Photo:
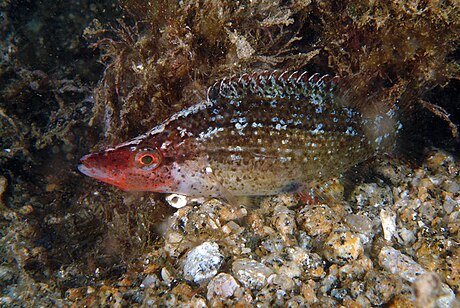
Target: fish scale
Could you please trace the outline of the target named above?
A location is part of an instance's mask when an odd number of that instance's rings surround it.
[[[209,88],[207,99],[179,112],[146,133],[112,148],[84,156],[78,168],[82,173],[126,190],[138,190],[199,196],[250,195],[269,195],[298,190],[312,183],[340,175],[351,167],[373,156],[378,152],[387,150],[388,145],[392,145],[399,126],[394,110],[371,117],[365,116],[343,100],[337,90],[339,79],[317,74],[309,75],[305,72],[281,72],[273,71],[236,76],[216,82]]]

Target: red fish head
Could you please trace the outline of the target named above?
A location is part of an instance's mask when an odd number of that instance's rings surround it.
[[[166,164],[164,157],[159,149],[152,147],[140,147],[127,146],[104,150],[100,152],[89,154],[81,158],[80,163],[78,166],[79,171],[86,175],[116,186],[127,191],[144,191],[167,192],[171,187],[171,182],[170,169]]]

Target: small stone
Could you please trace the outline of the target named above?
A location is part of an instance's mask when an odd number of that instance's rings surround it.
[[[269,277],[268,281],[271,287],[271,285],[279,286],[282,290],[287,291],[291,291],[295,288],[295,284],[292,278],[291,278],[284,274],[274,274]]]
[[[305,300],[307,305],[311,305],[317,303],[318,301],[315,291],[316,282],[313,280],[308,280],[307,282],[302,284],[301,289],[301,293]]]
[[[357,186],[354,190],[351,195],[351,201],[355,203],[358,206],[363,208],[368,206],[375,207],[381,206],[388,205],[393,203],[393,196],[391,188],[388,186],[384,186],[382,187],[375,183],[370,183]]]
[[[387,246],[382,248],[378,256],[380,265],[385,269],[391,273],[395,274],[409,282],[414,282],[417,278],[419,276],[427,272],[426,270],[412,259],[408,256],[403,254],[399,251],[389,246]]]
[[[333,232],[325,242],[324,251],[324,256],[331,262],[342,265],[350,261],[355,260],[363,254],[364,248],[361,241],[359,236],[351,232]]]
[[[364,256],[359,259],[345,265],[339,268],[339,278],[342,283],[347,282],[352,282],[362,280],[365,274],[373,268],[373,264],[371,260]]]
[[[19,209],[19,213],[22,215],[31,215],[29,214],[33,213],[34,209],[32,205],[29,204],[24,206]]]
[[[231,297],[234,293],[240,286],[233,276],[225,273],[220,273],[212,279],[209,283],[207,287],[207,300],[211,300],[216,297],[225,298]]]
[[[300,277],[302,273],[302,270],[300,266],[297,262],[293,261],[287,261],[277,270],[278,274],[286,275],[288,277],[292,279],[293,278]]]
[[[371,304],[379,306],[384,304],[388,302],[393,296],[397,286],[397,281],[393,280],[387,275],[383,272],[370,271],[365,277],[366,285],[366,289],[365,296],[370,300]]]
[[[443,189],[455,195],[456,194],[460,191],[460,184],[458,181],[454,180],[447,179],[443,184]]]
[[[351,215],[347,215],[344,219],[344,222],[350,227],[351,231],[352,231],[366,235],[368,237],[370,237],[372,232],[372,222],[370,218],[366,216],[357,214],[349,214]]]
[[[177,257],[181,255],[191,244],[183,234],[179,232],[173,231],[168,231],[165,236],[165,241],[164,248],[167,253],[171,256],[173,257]]]
[[[317,279],[322,278],[326,275],[325,266],[325,262],[318,254],[314,253],[310,253],[307,259],[303,262],[304,266],[305,273],[306,273],[308,278]]]
[[[455,207],[459,205],[458,202],[449,196],[446,196],[443,203],[443,207],[446,213],[449,214],[453,212],[455,208]]]
[[[414,243],[416,240],[415,233],[410,230],[406,229],[408,228],[403,228],[398,230],[395,236],[397,242],[403,246],[407,247]]]
[[[187,253],[185,262],[184,263],[184,277],[189,280],[193,281],[196,283],[202,283],[210,279],[216,275],[222,263],[224,256],[220,253],[218,244],[209,242],[204,242],[204,243],[196,247]]]
[[[232,270],[237,279],[247,288],[252,290],[254,289],[258,290],[262,288],[267,284],[267,280],[269,276],[273,274],[273,270],[272,270],[263,264],[254,260],[246,258],[235,260],[232,265]]]
[[[305,300],[302,296],[298,295],[291,297],[291,299],[287,301],[285,307],[292,308],[303,307],[307,306],[305,304]]]
[[[447,308],[452,307],[455,300],[455,295],[453,291],[445,284],[443,284],[437,275],[431,272],[427,272],[416,279],[413,285],[414,286],[416,298],[415,303],[416,307],[434,307]]]
[[[157,275],[153,274],[149,274],[151,275],[146,276],[142,282],[140,286],[142,288],[151,288],[153,289],[159,286],[159,282],[160,283],[158,278]]]
[[[329,293],[336,284],[338,281],[338,268],[336,264],[332,264],[329,268],[328,274],[321,282],[321,287],[318,289],[324,294]]]
[[[382,208],[380,212],[380,218],[384,235],[384,239],[390,243],[396,230],[396,213],[389,209]]]
[[[171,291],[172,293],[182,297],[183,298],[187,299],[191,299],[195,294],[195,292],[192,288],[191,286],[184,282],[182,282],[175,286]]]
[[[307,206],[303,208],[300,212],[298,216],[298,222],[301,227],[306,231],[308,235],[313,236],[325,235],[329,234],[332,230],[333,226],[338,223],[338,219],[335,214],[327,205],[321,204],[322,205],[311,206]]]
[[[292,235],[296,227],[294,211],[290,210],[285,206],[284,206],[279,205],[275,207],[272,219],[272,222],[275,227],[282,235],[286,236],[288,235]]]
[[[457,250],[454,250],[451,256],[447,256],[446,261],[446,271],[443,276],[445,280],[452,288],[457,290],[460,289],[460,249],[455,249]]]

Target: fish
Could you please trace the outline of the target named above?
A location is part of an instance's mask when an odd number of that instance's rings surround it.
[[[339,176],[354,166],[392,148],[398,131],[401,127],[396,115],[397,108],[393,106],[388,111],[369,114],[361,111],[343,97],[339,77],[301,72],[264,71],[221,79],[210,86],[205,99],[174,114],[147,132],[121,144],[82,157],[77,169],[83,174],[127,191],[147,191],[199,197],[247,196],[273,195],[304,190],[314,183]]]

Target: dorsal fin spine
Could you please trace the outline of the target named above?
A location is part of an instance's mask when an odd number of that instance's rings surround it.
[[[272,71],[263,71],[258,73],[246,74],[239,76],[234,75],[229,78],[225,78],[213,84],[208,90],[208,100],[216,99],[219,96],[232,99],[242,96],[246,94],[253,95],[280,97],[293,96],[298,95],[307,96],[313,92],[320,94],[326,92],[332,91],[336,87],[338,80],[338,76],[332,77],[328,74],[322,75],[315,73],[310,75],[306,72],[292,71],[294,72],[284,71],[282,72],[276,70]]]

